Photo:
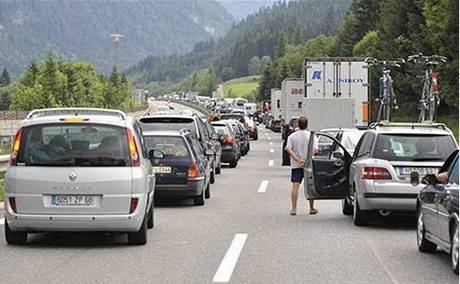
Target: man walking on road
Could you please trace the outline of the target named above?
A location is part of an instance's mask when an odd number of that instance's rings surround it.
[[[290,215],[296,215],[297,202],[300,185],[304,177],[304,165],[307,157],[308,151],[313,151],[313,149],[308,149],[311,132],[307,130],[308,125],[308,121],[306,117],[301,116],[298,120],[299,128],[300,129],[290,135],[287,140],[287,144],[285,150],[289,153],[290,157],[291,171],[291,181],[292,185],[291,198],[291,208]],[[318,210],[314,208],[314,199],[308,199],[309,203],[309,213],[314,214],[318,213]]]

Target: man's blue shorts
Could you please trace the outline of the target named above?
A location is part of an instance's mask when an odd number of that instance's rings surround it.
[[[304,169],[302,168],[295,168],[291,169],[291,182],[294,183],[301,183],[304,177]]]

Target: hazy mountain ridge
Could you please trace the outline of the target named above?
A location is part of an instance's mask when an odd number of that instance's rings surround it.
[[[113,43],[109,35],[118,32],[125,36],[122,41],[122,67],[132,64],[150,54],[161,56],[187,52],[199,41],[215,39],[226,34],[234,19],[220,4],[214,1],[187,0],[175,1],[103,1],[78,0],[56,1],[22,0],[0,0],[0,67],[6,66],[13,73],[20,73],[30,62],[33,58],[41,58],[51,49],[63,58],[79,60],[88,60],[95,63],[100,71],[108,71],[115,63]]]

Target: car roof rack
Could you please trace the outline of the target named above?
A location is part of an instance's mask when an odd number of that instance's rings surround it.
[[[413,128],[417,127],[418,128],[422,127],[431,128],[437,128],[445,130],[448,130],[447,126],[443,123],[427,122],[399,122],[379,121],[381,122],[376,122],[369,125],[369,129],[375,129],[378,127],[408,127]]]
[[[119,117],[124,120],[126,120],[127,116],[125,112],[118,110],[109,109],[93,108],[54,108],[50,109],[40,109],[29,112],[26,118],[27,119],[50,116],[61,115],[72,115],[76,116],[81,115],[100,115],[115,116]]]

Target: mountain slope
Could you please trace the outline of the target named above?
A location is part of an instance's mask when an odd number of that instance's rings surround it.
[[[351,0],[301,0],[274,4],[272,8],[266,8],[254,15],[249,16],[238,24],[233,26],[225,37],[217,42],[211,42],[197,44],[192,52],[184,55],[161,58],[150,56],[131,68],[126,73],[138,83],[145,84],[162,81],[178,81],[195,71],[211,64],[217,76],[222,77],[223,72],[232,75],[227,77],[242,77],[248,74],[248,61],[255,56],[269,56],[274,59],[276,46],[280,36],[284,35],[288,40],[292,40],[295,32],[299,29],[301,36],[301,40],[306,40],[322,34],[327,35],[334,35],[337,31]]]
[[[260,8],[266,7],[270,7],[276,0],[215,0],[227,9],[228,12],[234,16],[237,20],[241,20],[245,18],[249,15],[258,12]]]
[[[113,44],[110,34],[117,32],[125,36],[122,40],[122,66],[130,65],[150,54],[162,56],[189,51],[195,43],[204,40],[215,39],[225,34],[233,22],[233,17],[216,1],[186,0],[169,1],[165,0],[131,1],[104,1],[82,0],[50,1],[28,0],[0,0],[0,67],[6,66],[10,71],[17,74],[34,58],[41,58],[51,49],[64,58],[89,60],[95,63],[100,70],[105,71],[109,70],[115,64]]]

